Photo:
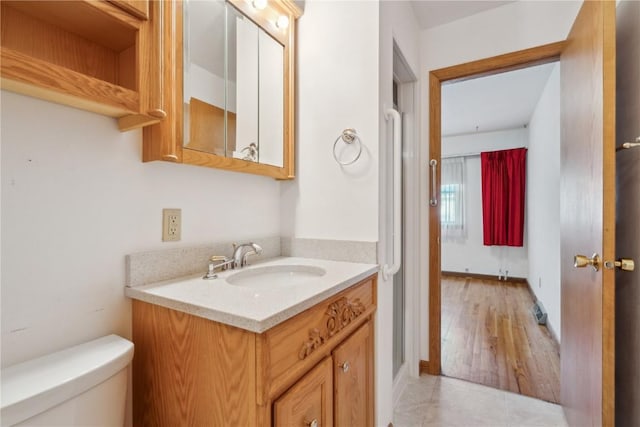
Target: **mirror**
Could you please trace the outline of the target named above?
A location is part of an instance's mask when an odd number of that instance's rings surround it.
[[[297,16],[278,9],[283,0],[260,1],[193,0],[184,2],[183,9],[184,22],[183,71],[183,109],[184,113],[183,148],[226,158],[221,162],[215,162],[215,166],[284,178],[293,178],[293,123],[289,112],[293,110],[293,83],[289,69],[293,63],[291,56],[292,29],[275,23],[282,16],[291,16],[292,22]],[[257,3],[262,3],[265,8],[253,7]],[[256,168],[250,164],[267,166]]]

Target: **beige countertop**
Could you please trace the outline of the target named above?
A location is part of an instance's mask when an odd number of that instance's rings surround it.
[[[125,293],[128,297],[169,308],[254,332],[261,333],[370,276],[378,271],[378,265],[291,257],[279,257],[236,270],[231,270],[219,273],[217,279],[205,280],[202,274],[135,287],[125,287]],[[301,276],[297,283],[288,284],[282,280],[282,275],[270,275],[268,268],[280,268],[284,266],[307,266],[326,271],[322,276]],[[251,276],[251,270],[262,269],[264,281],[252,280],[251,286],[243,286],[231,283],[226,280],[235,274],[241,273],[246,277]]]

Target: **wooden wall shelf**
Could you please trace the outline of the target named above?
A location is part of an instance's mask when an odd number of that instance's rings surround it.
[[[118,6],[106,1],[4,1],[0,2],[1,14],[1,58],[0,69],[2,88],[23,94],[122,119],[121,131],[158,122],[163,117],[161,105],[150,105],[153,97],[147,75],[151,72],[148,68],[154,65],[147,57],[153,54],[156,43],[153,22],[143,17],[149,10],[147,1],[117,2]],[[122,8],[130,2],[137,12],[132,14]]]
[[[14,50],[2,47],[1,51],[2,59],[2,87],[17,92],[51,101],[74,106],[91,111],[114,117],[120,117],[130,114],[136,114],[139,101],[139,94],[131,90],[69,69],[49,62],[34,58]]]

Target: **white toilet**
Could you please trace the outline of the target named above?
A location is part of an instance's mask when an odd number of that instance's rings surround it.
[[[51,354],[2,369],[1,374],[1,398],[0,420],[1,426],[120,426],[124,425],[128,379],[128,368],[133,356],[133,343],[116,335],[110,335]]]

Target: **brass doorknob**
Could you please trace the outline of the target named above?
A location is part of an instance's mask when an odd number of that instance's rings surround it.
[[[309,424],[308,422],[308,426],[311,427],[318,427],[319,424],[317,419],[313,419]]]
[[[596,253],[590,258],[583,255],[574,255],[574,267],[579,268],[583,268],[589,265],[593,267],[595,271],[599,271],[601,263],[601,257]]]
[[[609,269],[613,269],[617,267],[624,271],[634,271],[635,269],[635,264],[634,260],[622,258],[620,260],[616,261],[606,261],[604,264],[605,268]]]
[[[350,367],[350,363],[347,361],[346,361],[341,365],[343,372],[345,372],[345,373],[349,371]]]

